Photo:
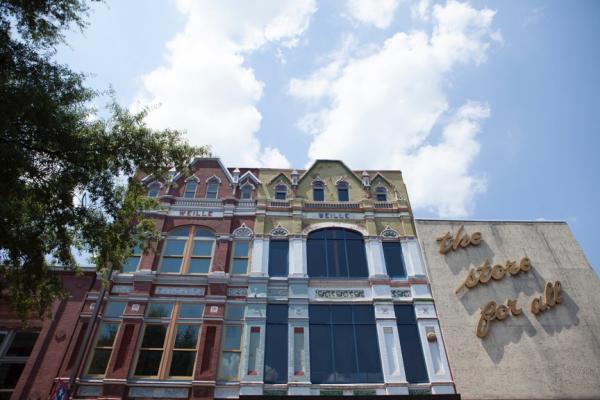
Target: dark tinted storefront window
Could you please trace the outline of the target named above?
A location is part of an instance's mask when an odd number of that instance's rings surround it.
[[[395,310],[402,353],[407,381],[410,383],[421,383],[429,381],[418,329],[414,308],[412,305],[396,305]]]
[[[265,359],[264,382],[270,384],[287,383],[288,365],[288,304],[269,304],[267,307],[267,316],[265,348]]]
[[[289,242],[286,240],[271,240],[269,243],[269,257],[268,272],[269,276],[288,276],[288,264]]]
[[[310,349],[311,381],[316,384],[335,383],[374,383],[383,382],[373,307],[368,305],[347,306],[343,305],[309,305],[310,331]]]
[[[385,261],[387,272],[390,277],[406,277],[406,272],[403,259],[402,253],[401,242],[383,242],[383,248]]]
[[[308,235],[307,246],[307,253],[308,273],[310,277],[340,277],[345,278],[364,277],[368,277],[368,271],[365,248],[363,238],[361,234],[357,232],[345,229],[337,228],[329,228],[312,232]]]

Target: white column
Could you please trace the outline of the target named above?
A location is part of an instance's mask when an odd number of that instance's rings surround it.
[[[376,238],[367,238],[365,241],[369,274],[371,276],[378,275],[376,276],[388,275],[385,267],[385,261],[383,251],[382,243],[380,239]]]
[[[306,250],[306,239],[302,237],[293,237],[289,239],[289,275],[300,276],[307,276]]]
[[[255,275],[266,276],[268,273],[269,242],[269,238],[254,238],[253,243],[251,262],[250,274]]]
[[[382,304],[375,304],[376,325],[384,379],[386,386],[387,394],[391,395],[408,394],[408,390],[399,338],[393,305],[388,303]]]
[[[402,250],[407,272],[407,276],[411,277],[420,278],[425,278],[426,276],[425,270],[420,251],[417,241],[413,239],[409,239],[411,240],[402,241]]]
[[[449,367],[439,325],[436,315],[434,304],[425,303],[423,304],[415,304],[415,310],[417,318],[418,329],[426,365],[430,381],[432,384],[432,391],[439,393],[454,393],[453,385]]]

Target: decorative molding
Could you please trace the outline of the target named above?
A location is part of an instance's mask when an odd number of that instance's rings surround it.
[[[242,223],[242,225],[234,230],[232,234],[232,236],[237,237],[252,237],[253,233],[251,229],[247,227],[245,223]]]
[[[396,239],[400,237],[400,234],[394,229],[389,226],[391,225],[387,225],[386,227],[380,234],[381,237],[387,239]]]
[[[134,397],[161,398],[188,398],[189,394],[189,388],[170,388],[160,387],[156,388],[150,387],[134,387],[129,388],[129,396]]]
[[[186,183],[193,180],[194,181],[197,183],[201,182],[200,181],[200,179],[196,176],[192,174],[183,181]]]
[[[336,299],[357,298],[366,298],[364,289],[315,289],[315,296],[318,298]]]
[[[287,288],[269,288],[267,292],[269,297],[287,297],[289,292]]]
[[[392,298],[410,298],[412,297],[411,290],[409,289],[393,289],[391,290]]]
[[[247,288],[241,288],[237,287],[239,288],[229,288],[228,291],[228,296],[237,297],[246,297],[248,292]]]
[[[213,176],[208,177],[205,182],[208,183],[212,180],[215,179],[217,180],[220,185],[222,182],[220,178],[216,175],[211,175]]]
[[[276,227],[271,230],[270,235],[273,237],[288,237],[289,235],[289,231],[280,224],[279,223]]]
[[[154,293],[161,295],[168,295],[191,296],[204,296],[205,292],[205,287],[184,287],[162,286],[156,286]]]

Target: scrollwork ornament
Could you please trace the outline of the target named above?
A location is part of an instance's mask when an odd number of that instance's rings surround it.
[[[399,233],[388,225],[387,225],[385,229],[381,232],[380,236],[387,239],[396,239],[400,237]]]

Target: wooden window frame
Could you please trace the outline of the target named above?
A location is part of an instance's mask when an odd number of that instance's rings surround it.
[[[388,200],[388,189],[383,186],[377,186],[375,189],[375,197],[376,201],[381,202],[387,202]],[[385,196],[385,200],[379,200],[378,196],[380,195],[384,195]]]
[[[101,377],[105,377],[107,371],[111,361],[114,355],[114,351],[115,343],[122,325],[119,321],[107,320],[103,320],[98,326],[92,348],[87,359],[84,370],[85,372],[84,376],[96,378]],[[110,354],[104,373],[100,374],[90,374],[89,370],[95,354],[98,349],[110,349]],[[111,346],[98,346],[98,342],[100,338],[100,333],[103,326],[108,324],[117,325],[117,329],[114,336]]]
[[[275,198],[276,200],[285,201],[287,200],[287,195],[288,189],[287,185],[280,183],[275,186]],[[278,198],[278,194],[283,194],[283,198]]]
[[[240,382],[240,369],[242,365],[242,351],[244,343],[244,325],[238,321],[232,322],[224,322],[223,328],[222,339],[219,354],[219,363],[217,371],[217,381],[224,382]],[[221,369],[223,361],[223,355],[226,353],[234,353],[239,354],[239,360],[237,370],[237,374],[235,379],[227,379],[222,377],[221,373]],[[240,329],[239,348],[237,349],[224,349],[227,328],[237,327]]]
[[[129,376],[133,379],[147,379],[171,381],[193,380],[196,370],[198,366],[197,357],[201,340],[202,326],[204,321],[203,316],[196,318],[179,318],[179,312],[181,305],[191,303],[186,301],[181,301],[174,300],[170,301],[157,301],[149,302],[147,306],[149,310],[151,303],[168,303],[173,305],[170,317],[145,317],[143,325],[136,348],[135,355]],[[194,364],[191,376],[169,376],[174,351],[185,351],[196,352],[196,357],[194,360]],[[136,375],[135,372],[141,351],[145,350],[161,350],[162,353],[157,375]],[[195,326],[199,329],[194,349],[175,349],[175,343],[176,335],[178,326]],[[147,326],[160,325],[166,326],[165,339],[161,348],[147,348],[141,347]],[[205,307],[205,303],[199,303],[193,302],[199,306]]]
[[[250,264],[250,260],[252,251],[252,239],[243,237],[242,238],[238,237],[233,239],[232,244],[230,263],[229,274],[232,275],[236,275],[240,276],[244,275],[248,275],[248,269]],[[248,251],[246,256],[235,256],[235,248],[238,242],[244,242],[248,244]],[[245,273],[233,273],[234,260],[246,260],[246,269]]]
[[[212,177],[207,180],[206,185],[206,189],[205,198],[208,199],[218,199],[219,190],[220,182],[216,177]],[[209,189],[214,184],[216,188],[217,189],[213,192],[215,193],[214,197],[210,197],[209,194],[212,193]]]
[[[254,187],[249,183],[244,183],[240,188],[240,199],[245,200],[251,200],[253,199],[253,195]],[[247,191],[247,189],[251,197],[245,198],[244,196],[244,192]],[[249,191],[248,189],[249,187]]]
[[[199,186],[197,181],[193,179],[189,179],[191,180],[186,181],[184,185],[183,199],[184,198],[196,198],[197,191]],[[195,184],[193,194],[194,195],[188,196],[188,193],[191,193],[191,191],[188,191],[188,186],[189,184]]]
[[[216,236],[213,235],[211,238],[205,237],[194,237],[198,229],[209,231],[211,231],[204,227],[196,225],[185,225],[172,229],[174,230],[185,227],[189,227],[190,228],[187,236],[170,236],[168,232],[164,239],[163,248],[160,258],[157,272],[162,274],[177,275],[204,275],[209,274],[213,266],[214,256],[216,249]],[[185,239],[186,240],[181,258],[181,266],[179,272],[168,272],[162,271],[162,267],[168,240],[170,239],[179,240]],[[210,256],[195,256],[192,254],[195,241],[212,241],[211,252]],[[204,272],[189,272],[189,269],[192,259],[210,259],[208,271]],[[175,256],[165,255],[168,257],[177,257]]]

